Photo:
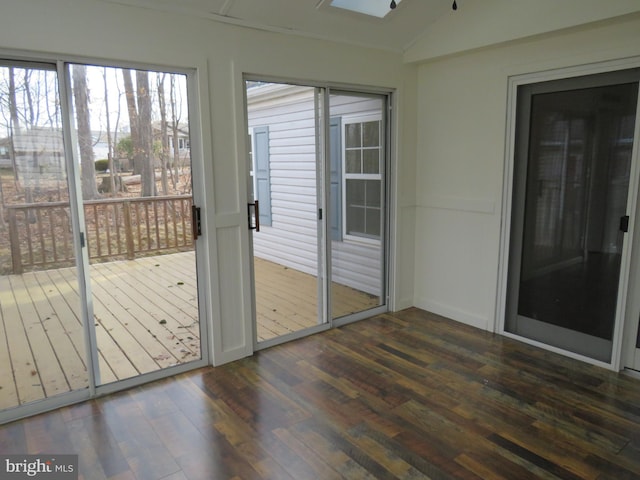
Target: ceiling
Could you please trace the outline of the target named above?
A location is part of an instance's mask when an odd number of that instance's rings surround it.
[[[196,16],[214,21],[258,29],[333,41],[403,53],[406,61],[416,61],[440,56],[579,26],[620,16],[640,13],[640,0],[456,0],[457,10],[452,9],[453,0],[403,0],[382,19],[330,6],[331,0],[101,0],[107,2]]]
[[[330,6],[330,0],[106,0],[115,3],[131,5],[198,16],[212,20],[255,28],[330,40],[398,52],[402,52],[412,44],[424,31],[430,25],[445,15],[457,14],[452,9],[452,0],[404,0],[383,19],[369,16]],[[459,11],[463,9],[465,0],[458,0]]]

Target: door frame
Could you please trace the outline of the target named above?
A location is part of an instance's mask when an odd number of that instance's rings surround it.
[[[172,67],[137,62],[99,61],[73,58],[64,60],[65,65],[80,63],[95,66],[102,66],[125,69],[143,69],[152,72],[165,72],[186,75],[187,99],[192,180],[192,205],[204,207],[201,216],[201,232],[194,243],[200,335],[200,359],[188,363],[171,366],[107,384],[96,385],[94,397],[116,392],[206,366],[212,363],[213,344],[211,337],[211,295],[210,282],[211,274],[207,255],[209,240],[207,235],[204,172],[204,155],[201,126],[202,122],[198,83],[198,72],[197,68]],[[83,267],[86,277],[85,281],[90,289],[89,262],[88,254]],[[79,165],[79,155],[74,142],[73,151],[74,161]],[[71,84],[69,82],[67,97],[72,98]],[[79,207],[83,212],[81,195],[78,195]],[[88,322],[92,332],[94,329],[93,322]],[[92,297],[88,296],[88,301],[92,302]],[[86,318],[91,318],[94,312],[90,311],[91,316]],[[96,372],[99,365],[95,364]]]
[[[82,316],[88,383],[87,388],[67,392],[26,404],[16,406],[0,412],[0,424],[16,420],[77,403],[212,364],[213,340],[211,336],[211,274],[207,253],[211,240],[207,237],[206,215],[202,216],[202,233],[195,258],[198,283],[198,306],[200,321],[200,346],[201,358],[185,364],[172,366],[105,385],[99,385],[99,371],[96,335],[95,330],[89,271],[90,267],[87,246],[82,247],[80,238],[84,231],[84,208],[78,171],[80,163],[75,138],[73,100],[70,64],[119,68],[143,69],[151,71],[168,72],[185,75],[187,84],[187,101],[190,125],[190,141],[192,172],[192,195],[194,205],[205,204],[206,192],[204,181],[204,156],[198,72],[198,68],[171,67],[141,62],[131,62],[72,55],[37,53],[6,49],[0,49],[0,59],[22,67],[45,66],[57,74],[58,96],[61,106],[62,131],[65,150],[64,164],[67,170],[67,184],[73,236],[73,244],[78,272],[77,280],[80,298],[80,311]]]
[[[612,357],[608,363],[559,348],[506,331],[506,324],[510,261],[512,217],[514,206],[514,165],[516,149],[517,92],[519,86],[554,80],[561,80],[602,73],[608,73],[640,67],[640,56],[624,59],[516,75],[509,77],[508,81],[504,163],[501,212],[501,222],[495,327],[496,333],[576,359],[616,371],[624,369],[623,358],[628,356],[628,342],[623,341],[630,328],[636,328],[630,324],[628,304],[640,306],[640,296],[633,297],[634,289],[630,288],[633,252],[640,250],[640,229],[635,228],[636,222],[631,222],[622,253],[618,299],[612,344]],[[640,108],[636,113],[635,137],[630,172],[629,190],[627,200],[627,211],[632,219],[640,219],[638,208],[638,188],[640,184],[640,160],[639,156]],[[637,314],[634,321],[638,321]]]
[[[283,343],[354,322],[391,310],[392,275],[393,267],[392,245],[394,241],[391,226],[394,214],[393,182],[395,178],[395,164],[392,160],[392,143],[394,120],[392,113],[393,100],[397,94],[394,89],[387,88],[328,82],[318,82],[294,78],[243,72],[238,72],[239,80],[242,84],[242,119],[241,138],[238,144],[242,160],[238,162],[241,189],[240,194],[248,203],[252,203],[248,160],[250,148],[248,105],[246,86],[247,81],[283,84],[305,87],[315,88],[314,97],[316,124],[316,161],[319,202],[318,206],[324,213],[329,211],[327,192],[330,188],[330,162],[328,158],[330,145],[330,96],[332,92],[376,95],[386,97],[381,119],[385,122],[384,139],[385,170],[384,183],[385,206],[384,219],[384,245],[381,257],[384,286],[383,304],[377,307],[336,319],[331,318],[330,266],[331,259],[330,236],[327,213],[318,222],[318,232],[320,243],[318,255],[318,286],[318,309],[322,311],[322,322],[312,327],[257,343],[257,320],[253,241],[253,231],[245,226],[243,236],[247,241],[245,260],[248,264],[246,269],[247,277],[246,281],[248,296],[245,300],[250,312],[251,353]]]
[[[630,238],[634,247],[630,257],[630,269],[628,281],[628,288],[629,294],[627,300],[627,306],[624,316],[623,338],[621,350],[622,354],[619,369],[632,368],[637,371],[640,361],[640,349],[637,344],[640,333],[640,295],[633,295],[633,292],[640,292],[640,228],[636,228]],[[640,114],[637,114],[634,135],[635,140],[632,154],[634,160],[640,156],[640,121],[638,121]],[[640,225],[640,188],[634,197],[637,207],[635,213],[636,214],[630,218],[634,219],[633,224]],[[637,108],[640,112],[640,92],[639,94]]]

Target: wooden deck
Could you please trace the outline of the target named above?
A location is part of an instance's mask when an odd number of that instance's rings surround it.
[[[194,252],[188,252],[133,260],[96,264],[90,269],[94,315],[98,348],[101,383],[106,384],[200,358],[199,326]],[[86,387],[88,382],[76,268],[65,268],[0,277],[0,410]],[[255,263],[257,290],[258,335],[261,340],[296,331],[317,324],[316,278],[257,258]],[[369,308],[378,304],[377,298],[340,286],[335,286],[336,311],[344,314]]]
[[[311,327],[318,324],[318,287],[316,277],[257,257],[254,260],[256,287],[257,332],[258,341],[265,340]],[[352,313],[369,309],[379,305],[379,298],[343,285],[332,283],[332,317],[337,318]]]

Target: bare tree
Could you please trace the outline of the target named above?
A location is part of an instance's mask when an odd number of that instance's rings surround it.
[[[57,98],[57,81],[51,82],[45,73],[44,92],[44,96],[48,99],[52,97],[55,98],[55,101],[45,101],[47,120],[47,124],[51,126],[56,131],[62,131],[61,120],[60,103]],[[66,168],[64,155],[56,155],[56,189],[57,199],[61,200],[68,197],[68,190],[66,180]]]
[[[15,79],[15,71],[14,67],[9,67],[9,87],[8,98],[10,115],[9,130],[9,153],[11,158],[15,184],[17,189],[19,189],[19,175],[16,155],[15,140],[16,136],[20,138],[21,131],[18,113],[16,88]]]
[[[83,198],[87,200],[98,198],[99,194],[97,189],[92,137],[91,134],[88,89],[86,75],[86,67],[83,65],[73,65],[72,69],[73,91],[75,103],[78,139],[82,173],[81,178],[81,182]]]
[[[113,128],[113,135],[111,141],[112,142],[109,146],[111,153],[112,157],[114,161],[118,158],[117,154],[118,136],[121,115],[120,100],[122,96],[122,92],[120,88],[120,83],[116,81],[117,95],[118,100],[117,103],[116,117],[115,124]],[[121,166],[116,162],[115,168],[119,171]]]
[[[153,146],[151,116],[151,98],[149,88],[149,78],[147,71],[136,70],[136,87],[135,94],[130,70],[122,70],[129,116],[131,132],[131,138],[133,153],[134,173],[141,175],[142,191],[142,196],[152,196],[156,195],[155,180],[155,173],[153,165]]]
[[[104,100],[106,108],[106,130],[108,149],[107,154],[109,174],[110,190],[112,196],[115,196],[116,192],[115,171],[114,161],[112,153],[112,142],[110,118],[108,96],[107,68],[105,66],[103,69],[104,95]]]
[[[133,146],[133,170],[134,174],[142,174],[142,166],[139,159],[136,154],[140,149],[139,142],[140,138],[139,131],[139,127],[138,112],[136,102],[136,96],[134,90],[133,83],[130,70],[122,69],[122,73],[128,110],[129,121],[131,134],[131,139]]]
[[[142,165],[141,179],[142,183],[142,196],[153,196],[156,194],[155,173],[153,163],[153,146],[151,116],[151,98],[149,88],[149,76],[147,71],[136,70],[136,79],[138,111],[139,153]]]
[[[40,194],[40,175],[37,173],[40,166],[40,145],[33,145],[31,149],[31,165],[25,165],[26,174],[25,187],[25,198],[27,203],[33,203],[34,199],[33,197],[34,189],[36,194]],[[25,113],[28,114],[25,121],[27,125],[27,129],[33,133],[38,123],[37,112],[34,106],[31,77],[32,70],[28,69],[24,69],[24,81],[23,88],[27,109]],[[38,89],[38,84],[35,88]]]
[[[169,193],[167,173],[167,165],[169,158],[169,146],[168,129],[166,111],[166,102],[164,90],[164,84],[166,76],[166,73],[162,73],[157,76],[158,103],[160,111],[161,149],[160,157],[161,163],[161,183],[163,191],[163,195],[168,195]]]
[[[175,190],[179,179],[179,162],[180,158],[179,147],[179,122],[180,118],[176,108],[176,94],[175,75],[171,75],[170,88],[170,100],[172,116],[172,122],[171,126],[172,128],[173,150],[173,167],[175,171],[173,175],[173,184]]]

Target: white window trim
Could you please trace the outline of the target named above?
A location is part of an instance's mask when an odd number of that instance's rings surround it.
[[[346,173],[346,125],[354,123],[362,123],[372,121],[380,121],[380,148],[381,156],[384,157],[385,147],[384,131],[382,123],[382,116],[381,112],[370,112],[351,115],[343,115],[341,125],[342,132],[341,137],[342,145],[341,145],[342,195],[343,200],[341,205],[342,213],[341,217],[343,234],[342,237],[343,241],[357,243],[375,245],[380,245],[381,237],[375,238],[357,235],[348,234],[347,221],[346,181],[349,179],[368,180],[383,180],[382,173],[384,170],[384,162],[381,161],[379,166],[380,170],[378,174],[350,174]],[[381,212],[382,212],[384,205],[381,205]]]

